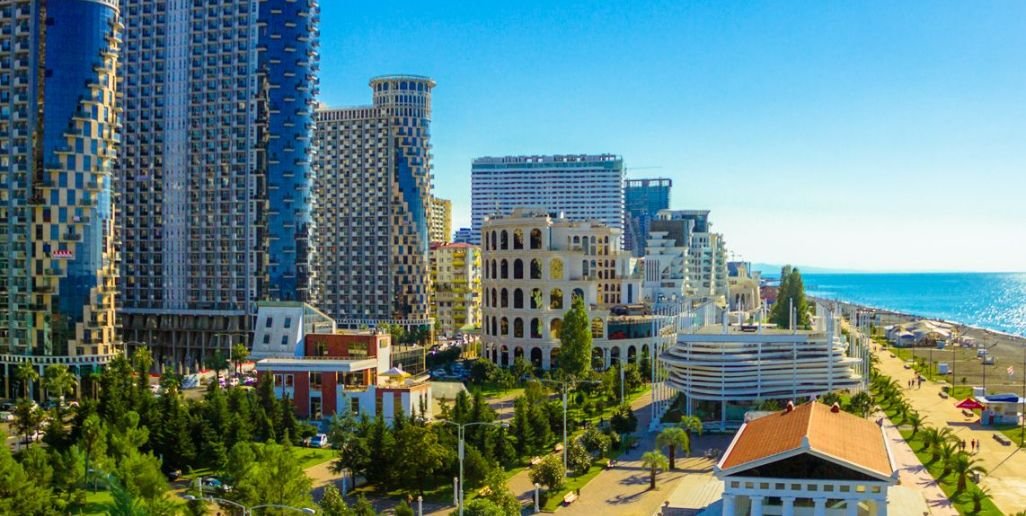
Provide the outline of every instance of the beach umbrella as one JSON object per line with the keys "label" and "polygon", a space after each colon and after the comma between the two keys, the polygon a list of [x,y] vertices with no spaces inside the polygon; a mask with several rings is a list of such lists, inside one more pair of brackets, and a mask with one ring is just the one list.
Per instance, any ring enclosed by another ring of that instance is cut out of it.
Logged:
{"label": "beach umbrella", "polygon": [[973,410],[976,409],[981,409],[986,408],[982,404],[971,398],[967,398],[961,402],[956,405],[956,408]]}

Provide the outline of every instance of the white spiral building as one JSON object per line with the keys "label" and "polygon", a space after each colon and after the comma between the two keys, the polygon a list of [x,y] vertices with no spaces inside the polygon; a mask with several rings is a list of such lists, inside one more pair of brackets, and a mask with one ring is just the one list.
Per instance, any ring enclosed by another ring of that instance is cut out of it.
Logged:
{"label": "white spiral building", "polygon": [[759,409],[763,402],[776,401],[782,405],[790,400],[803,401],[834,391],[854,391],[862,388],[867,355],[861,347],[849,344],[840,333],[837,317],[820,306],[818,312],[827,316],[816,318],[815,329],[794,331],[765,327],[724,325],[702,326],[677,335],[677,344],[661,355],[662,362],[669,371],[669,384],[685,395],[685,414],[699,416],[707,427],[723,429],[737,427],[742,423],[746,412]]}

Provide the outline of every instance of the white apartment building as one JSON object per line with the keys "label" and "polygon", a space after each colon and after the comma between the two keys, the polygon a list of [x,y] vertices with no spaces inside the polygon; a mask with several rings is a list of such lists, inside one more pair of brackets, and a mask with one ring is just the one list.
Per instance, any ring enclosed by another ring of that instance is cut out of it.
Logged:
{"label": "white apartment building", "polygon": [[669,301],[679,296],[695,299],[707,298],[726,301],[729,292],[728,283],[726,244],[722,234],[710,232],[709,210],[660,210],[657,219],[650,223],[648,245],[646,249],[646,291],[649,299]]}
{"label": "white apartment building", "polygon": [[466,327],[480,326],[481,316],[481,254],[479,246],[463,243],[443,244],[436,242],[431,245],[431,265],[432,285],[431,304],[436,324],[436,330],[447,335],[453,335]]}
{"label": "white apartment building", "polygon": [[485,157],[475,159],[472,165],[472,232],[471,243],[481,244],[481,228],[487,216],[510,215],[516,207],[548,212],[562,212],[567,219],[578,221],[598,221],[608,227],[623,231],[624,225],[624,170],[622,157],[610,154],[595,155],[564,155]]}
{"label": "white apartment building", "polygon": [[523,357],[544,370],[558,366],[559,336],[563,318],[574,296],[582,296],[589,311],[594,346],[593,365],[604,369],[624,359],[632,362],[644,356],[655,357],[667,341],[672,342],[675,329],[667,317],[645,315],[645,310],[640,309],[642,278],[636,272],[630,253],[621,249],[621,231],[595,222],[579,222],[528,210],[515,210],[511,215],[486,219],[483,229],[483,291],[484,295],[482,339],[485,355],[503,367],[512,364],[516,357]]}
{"label": "white apartment building", "polygon": [[863,344],[846,342],[840,331],[839,317],[819,304],[813,330],[785,330],[761,326],[729,324],[724,314],[722,324],[691,327],[677,335],[677,343],[659,357],[669,372],[669,384],[685,395],[686,414],[699,416],[707,428],[725,429],[738,427],[744,420],[746,412],[757,410],[762,402],[772,400],[779,402],[781,406],[788,401],[798,402],[836,391],[856,391],[864,386],[867,354]]}

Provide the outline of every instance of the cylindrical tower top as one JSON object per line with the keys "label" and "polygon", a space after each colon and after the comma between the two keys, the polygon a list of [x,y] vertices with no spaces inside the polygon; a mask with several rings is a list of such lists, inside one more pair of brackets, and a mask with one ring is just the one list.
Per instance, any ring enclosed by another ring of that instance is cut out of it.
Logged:
{"label": "cylindrical tower top", "polygon": [[372,78],[369,83],[373,91],[373,104],[377,107],[405,109],[409,109],[403,113],[408,115],[429,118],[431,113],[430,92],[436,84],[430,77],[415,75],[385,75]]}

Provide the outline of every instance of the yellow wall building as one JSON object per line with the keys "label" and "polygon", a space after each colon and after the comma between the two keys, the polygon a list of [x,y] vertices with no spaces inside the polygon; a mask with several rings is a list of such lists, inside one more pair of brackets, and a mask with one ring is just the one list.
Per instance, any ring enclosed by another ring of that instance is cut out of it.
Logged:
{"label": "yellow wall building", "polygon": [[431,253],[432,297],[431,304],[438,332],[451,335],[463,328],[480,326],[481,316],[481,254],[478,246],[463,243],[449,244],[436,244],[432,245]]}
{"label": "yellow wall building", "polygon": [[429,234],[431,242],[438,242],[447,243],[452,242],[452,204],[450,200],[433,197],[431,209]]}

